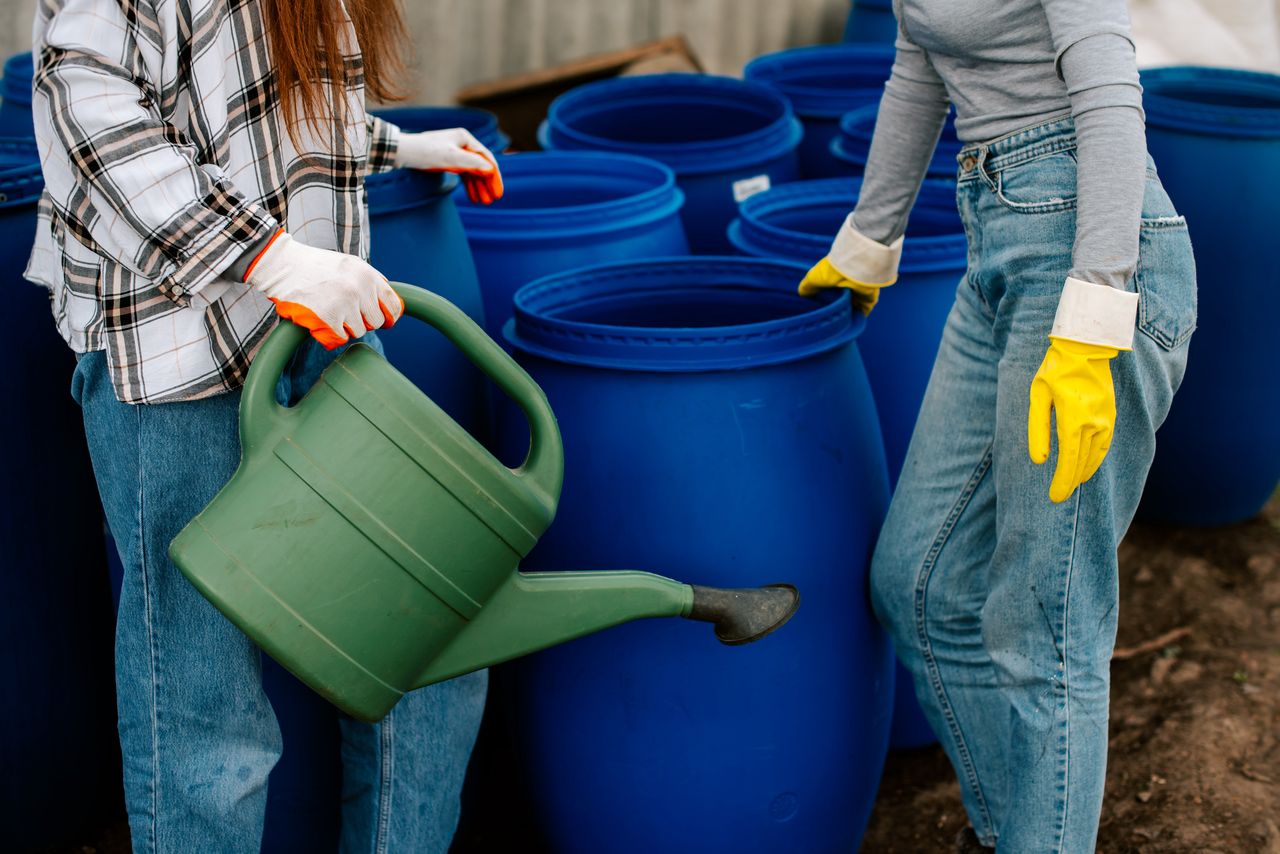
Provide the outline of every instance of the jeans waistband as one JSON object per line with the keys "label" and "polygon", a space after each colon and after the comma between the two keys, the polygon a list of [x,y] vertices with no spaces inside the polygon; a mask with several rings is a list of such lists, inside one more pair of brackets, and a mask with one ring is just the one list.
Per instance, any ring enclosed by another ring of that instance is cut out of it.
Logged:
{"label": "jeans waistband", "polygon": [[1074,149],[1076,145],[1074,121],[1069,115],[1021,129],[990,141],[966,145],[956,157],[961,169],[960,181],[975,178],[980,164],[987,170],[994,171],[1048,154]]}

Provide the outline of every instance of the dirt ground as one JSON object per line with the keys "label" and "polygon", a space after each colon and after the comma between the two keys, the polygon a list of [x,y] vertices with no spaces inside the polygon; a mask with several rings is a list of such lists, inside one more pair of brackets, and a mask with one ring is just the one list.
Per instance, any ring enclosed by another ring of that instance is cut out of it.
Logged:
{"label": "dirt ground", "polygon": [[[1111,750],[1098,850],[1107,854],[1153,854],[1169,852],[1280,854],[1280,497],[1256,520],[1228,528],[1197,530],[1135,525],[1120,550],[1121,604],[1117,658],[1113,666]],[[891,754],[863,850],[869,854],[950,851],[957,831],[967,824],[954,774],[940,748]]]}
{"label": "dirt ground", "polygon": [[[1111,760],[1098,850],[1107,854],[1160,854],[1171,851],[1204,854],[1280,854],[1280,496],[1260,518],[1234,527],[1206,530],[1174,529],[1136,525],[1121,548],[1120,651],[1113,669]],[[949,853],[957,832],[966,822],[954,776],[940,748],[891,754],[863,850],[866,854]],[[128,828],[119,819],[83,845],[45,851],[40,854],[124,854],[128,849]]]}

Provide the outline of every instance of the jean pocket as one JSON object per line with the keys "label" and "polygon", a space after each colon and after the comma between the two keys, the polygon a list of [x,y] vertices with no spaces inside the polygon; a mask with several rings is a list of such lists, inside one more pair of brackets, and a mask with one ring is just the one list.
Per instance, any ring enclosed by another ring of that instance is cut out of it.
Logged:
{"label": "jean pocket", "polygon": [[1076,205],[1077,183],[1077,162],[1074,150],[1069,149],[1056,152],[1002,169],[995,176],[995,195],[1002,205],[1014,211],[1025,213],[1044,213],[1074,209]]}
{"label": "jean pocket", "polygon": [[1139,297],[1138,328],[1166,350],[1173,350],[1186,343],[1196,328],[1197,306],[1197,289],[1194,256],[1185,217],[1174,215],[1142,219],[1139,238],[1139,257],[1134,278]]}

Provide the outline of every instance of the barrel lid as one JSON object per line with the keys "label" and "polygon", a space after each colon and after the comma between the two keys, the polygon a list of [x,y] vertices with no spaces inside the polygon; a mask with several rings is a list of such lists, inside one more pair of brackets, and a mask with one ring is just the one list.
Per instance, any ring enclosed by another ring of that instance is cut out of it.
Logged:
{"label": "barrel lid", "polygon": [[515,317],[504,327],[505,338],[518,351],[561,362],[616,370],[667,373],[707,372],[745,369],[795,361],[836,349],[854,340],[862,331],[865,319],[852,311],[848,293],[826,291],[811,300],[795,293],[805,265],[785,260],[704,256],[693,258],[661,258],[596,265],[542,278],[518,290],[514,300]]}
{"label": "barrel lid", "polygon": [[1143,69],[1140,79],[1144,89],[1143,102],[1148,126],[1217,137],[1240,138],[1280,138],[1280,75],[1233,69],[1184,66]]}
{"label": "barrel lid", "polygon": [[2,95],[4,100],[27,105],[31,104],[31,95],[34,70],[33,54],[30,50],[12,56],[5,61],[3,74]]}
{"label": "barrel lid", "polygon": [[788,98],[797,113],[807,117],[834,119],[859,106],[878,103],[891,72],[895,54],[893,45],[867,44],[837,44],[799,47],[759,56],[744,67],[745,78],[774,88]]}
{"label": "barrel lid", "polygon": [[544,240],[626,230],[677,215],[683,204],[684,195],[676,185],[674,172],[656,160],[613,152],[570,152],[555,151],[522,153],[505,157],[502,164],[505,192],[502,202],[492,205],[473,205],[460,187],[453,192],[469,238],[508,241]]}
{"label": "barrel lid", "polygon": [[[760,84],[722,76],[674,73],[610,79],[586,84],[561,95],[553,101],[538,137],[544,148],[563,150],[602,150],[634,154],[659,160],[681,175],[730,171],[772,161],[796,149],[804,132],[789,102],[773,89]],[[701,138],[684,137],[689,125],[675,116],[692,117],[711,111],[736,114],[748,127],[744,130],[703,134]],[[653,121],[641,127],[643,137],[604,135],[597,126],[599,115],[613,113],[631,117],[653,114]],[[593,130],[583,130],[582,124],[591,124]],[[663,132],[670,127],[676,138]]]}
{"label": "barrel lid", "polygon": [[[809,265],[826,254],[842,220],[856,204],[862,185],[862,180],[841,178],[786,183],[752,196],[739,207],[739,216],[730,227],[730,240],[736,247],[753,256],[788,258]],[[956,209],[954,181],[933,179],[924,181],[909,220],[900,269],[905,273],[924,273],[952,270],[960,272],[967,266],[967,241]]]}

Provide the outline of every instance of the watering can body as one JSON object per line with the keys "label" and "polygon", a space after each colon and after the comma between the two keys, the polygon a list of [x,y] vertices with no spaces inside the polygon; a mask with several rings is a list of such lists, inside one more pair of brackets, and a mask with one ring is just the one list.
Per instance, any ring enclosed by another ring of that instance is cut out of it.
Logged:
{"label": "watering can body", "polygon": [[300,403],[288,409],[275,402],[275,383],[306,332],[283,322],[268,338],[252,365],[241,402],[242,463],[228,484],[170,545],[170,556],[191,582],[257,644],[327,699],[358,720],[379,721],[407,691],[634,619],[658,616],[698,616],[694,588],[656,575],[636,572],[519,573],[516,568],[553,519],[562,481],[562,450],[554,416],[538,386],[463,313],[438,296],[406,285],[396,285],[410,314],[438,328],[519,404],[530,421],[531,446],[523,466],[508,470],[374,350],[357,344],[335,360]]}

